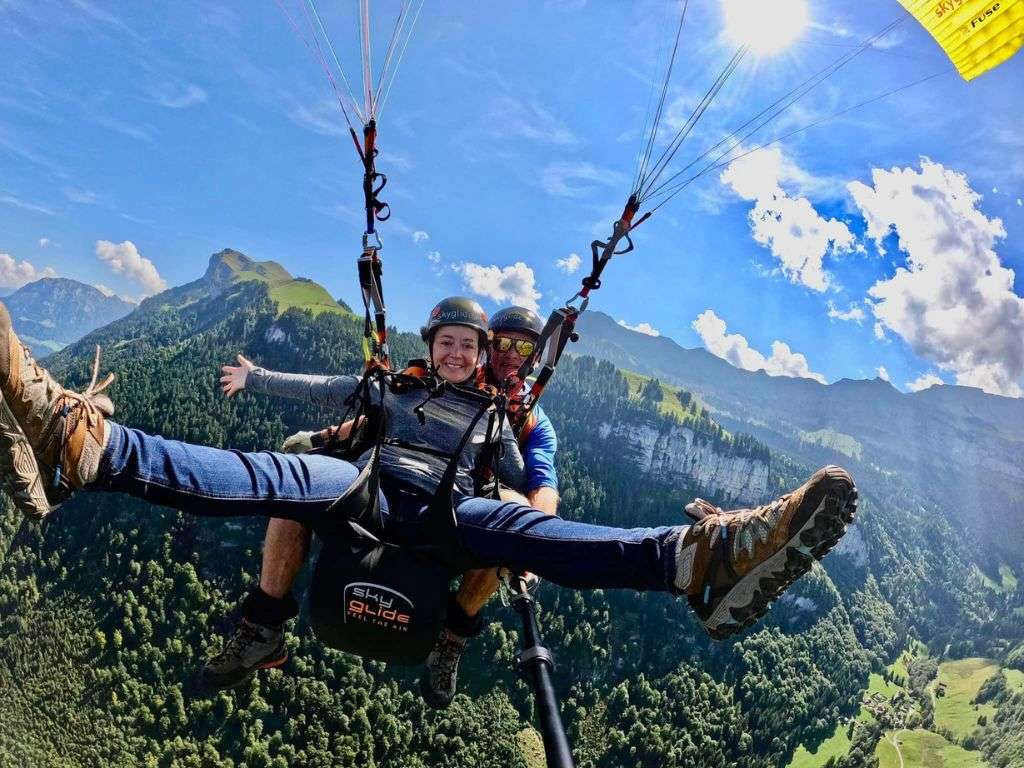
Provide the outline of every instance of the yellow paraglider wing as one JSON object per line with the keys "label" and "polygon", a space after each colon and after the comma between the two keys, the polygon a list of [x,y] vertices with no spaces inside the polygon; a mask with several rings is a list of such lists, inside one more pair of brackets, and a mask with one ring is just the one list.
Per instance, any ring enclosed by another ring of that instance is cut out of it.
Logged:
{"label": "yellow paraglider wing", "polygon": [[965,80],[970,80],[1009,59],[1024,43],[1024,0],[900,0],[901,4],[927,29],[945,51]]}

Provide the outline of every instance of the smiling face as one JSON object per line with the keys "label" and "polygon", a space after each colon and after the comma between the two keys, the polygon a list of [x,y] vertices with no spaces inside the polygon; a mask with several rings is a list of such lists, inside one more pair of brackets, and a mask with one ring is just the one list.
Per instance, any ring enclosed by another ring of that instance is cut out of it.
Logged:
{"label": "smiling face", "polygon": [[[517,372],[525,358],[520,355],[513,344],[504,352],[499,351],[496,344],[492,343],[490,347],[489,360],[492,374],[498,382],[504,382],[507,377]],[[520,331],[495,331],[495,340],[499,337],[505,337],[515,340],[537,341],[536,335]]]}
{"label": "smiling face", "polygon": [[430,352],[431,360],[439,376],[447,381],[457,384],[464,382],[473,376],[480,357],[479,334],[475,329],[458,325],[443,325],[434,334]]}

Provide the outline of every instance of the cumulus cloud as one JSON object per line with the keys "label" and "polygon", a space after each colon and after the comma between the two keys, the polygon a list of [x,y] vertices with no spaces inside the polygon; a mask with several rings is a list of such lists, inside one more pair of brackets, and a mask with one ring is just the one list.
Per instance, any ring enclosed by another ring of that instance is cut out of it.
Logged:
{"label": "cumulus cloud", "polygon": [[629,330],[641,333],[650,336],[656,337],[661,335],[660,332],[647,322],[642,322],[636,325],[631,325],[623,320],[618,320],[617,323],[621,326]]}
{"label": "cumulus cloud", "polygon": [[828,301],[828,318],[843,321],[853,321],[859,324],[862,323],[866,316],[865,312],[860,306],[852,305],[845,311],[839,310],[832,301]]}
{"label": "cumulus cloud", "polygon": [[8,288],[19,288],[28,283],[33,282],[44,277],[53,277],[57,274],[52,268],[47,267],[39,271],[34,265],[27,261],[17,261],[9,254],[0,252],[0,286]]}
{"label": "cumulus cloud", "polygon": [[39,239],[38,243],[41,248],[46,248],[55,243],[48,238],[44,237]]}
{"label": "cumulus cloud", "polygon": [[498,303],[507,303],[519,305],[535,310],[539,308],[539,300],[542,294],[535,288],[535,276],[533,270],[521,261],[504,268],[493,265],[486,266],[468,262],[453,266],[453,269],[462,276],[465,287],[473,293],[490,298]]}
{"label": "cumulus cloud", "polygon": [[108,264],[116,273],[125,275],[140,284],[146,291],[147,296],[167,289],[167,283],[159,274],[153,262],[141,255],[135,244],[127,240],[119,244],[108,241],[102,240],[96,242],[95,251],[98,258]]}
{"label": "cumulus cloud", "polygon": [[92,285],[103,294],[108,297],[114,296],[116,291],[101,283],[96,283]]}
{"label": "cumulus cloud", "polygon": [[746,338],[739,334],[728,334],[726,323],[713,310],[707,309],[693,321],[692,326],[700,336],[706,348],[713,354],[726,360],[736,367],[751,371],[763,370],[770,375],[807,378],[826,384],[824,376],[810,370],[807,359],[803,354],[793,351],[786,343],[777,340],[772,342],[770,355],[766,356],[759,351],[751,347]]}
{"label": "cumulus cloud", "polygon": [[784,156],[778,147],[759,150],[730,164],[720,176],[720,180],[742,198],[755,203],[748,216],[754,241],[770,250],[779,263],[780,270],[793,283],[803,285],[815,291],[825,291],[833,280],[823,265],[825,258],[851,251],[855,246],[855,237],[843,222],[821,217],[806,197],[792,197],[782,185],[803,189],[815,186],[811,177]]}
{"label": "cumulus cloud", "polygon": [[908,390],[916,392],[927,389],[936,385],[943,385],[944,381],[939,376],[932,372],[926,372],[913,381],[905,383]]}
{"label": "cumulus cloud", "polygon": [[441,253],[436,250],[431,250],[426,253],[426,257],[431,263],[436,264],[440,263],[441,257]]}
{"label": "cumulus cloud", "polygon": [[541,171],[540,180],[541,187],[549,194],[556,197],[578,198],[587,195],[599,187],[617,185],[623,182],[621,174],[601,168],[591,163],[582,161],[559,161],[551,163]]}
{"label": "cumulus cloud", "polygon": [[873,239],[880,253],[886,254],[885,239],[895,231],[907,260],[891,277],[877,281],[868,291],[878,336],[890,331],[907,342],[916,355],[953,374],[957,384],[979,387],[990,393],[1021,397],[1024,372],[1024,300],[1013,291],[1015,272],[1002,265],[994,245],[1007,235],[1000,218],[989,218],[978,208],[982,197],[971,188],[966,176],[922,157],[920,168],[874,169],[871,186],[855,181],[848,186],[867,223],[866,236]]}
{"label": "cumulus cloud", "polygon": [[420,230],[416,230],[411,235],[414,243],[419,244],[427,241],[431,238],[427,232]]}
{"label": "cumulus cloud", "polygon": [[885,366],[879,366],[876,370],[877,376],[884,381],[888,382],[892,381],[890,375]]}
{"label": "cumulus cloud", "polygon": [[563,259],[557,259],[555,264],[556,268],[568,275],[574,274],[579,268],[581,264],[581,257],[575,253],[570,253],[569,256]]}

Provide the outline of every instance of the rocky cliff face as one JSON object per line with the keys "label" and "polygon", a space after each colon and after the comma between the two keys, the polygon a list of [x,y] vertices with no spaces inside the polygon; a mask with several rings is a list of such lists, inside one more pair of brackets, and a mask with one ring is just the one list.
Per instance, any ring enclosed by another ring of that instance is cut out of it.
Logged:
{"label": "rocky cliff face", "polygon": [[628,424],[619,422],[602,424],[598,436],[604,441],[614,441],[617,453],[633,463],[643,472],[667,482],[684,482],[697,485],[704,494],[725,497],[727,502],[760,503],[767,500],[769,493],[769,464],[763,460],[717,452],[713,443],[696,434],[692,429],[679,425],[660,425],[654,422]]}

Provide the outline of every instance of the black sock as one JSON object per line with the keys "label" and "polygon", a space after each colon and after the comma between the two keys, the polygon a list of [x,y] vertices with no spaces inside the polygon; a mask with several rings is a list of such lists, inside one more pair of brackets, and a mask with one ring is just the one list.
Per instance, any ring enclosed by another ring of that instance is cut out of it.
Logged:
{"label": "black sock", "polygon": [[250,621],[264,626],[279,627],[299,614],[298,603],[290,592],[284,598],[276,598],[267,594],[257,585],[244,599],[242,603],[242,616]]}
{"label": "black sock", "polygon": [[450,632],[463,638],[470,638],[478,636],[483,631],[483,621],[481,612],[473,616],[469,616],[456,600],[455,593],[450,593],[449,596],[444,625]]}

